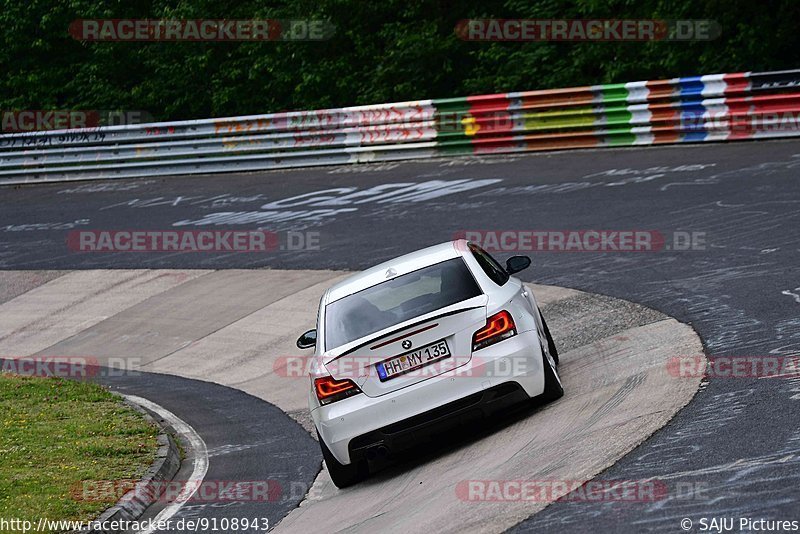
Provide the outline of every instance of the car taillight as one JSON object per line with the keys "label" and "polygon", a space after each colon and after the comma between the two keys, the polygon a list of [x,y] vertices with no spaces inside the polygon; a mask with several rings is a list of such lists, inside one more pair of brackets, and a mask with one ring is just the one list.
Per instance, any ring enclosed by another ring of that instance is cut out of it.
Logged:
{"label": "car taillight", "polygon": [[330,376],[319,378],[315,378],[314,383],[315,391],[320,404],[324,405],[341,400],[362,392],[351,379],[337,380]]}
{"label": "car taillight", "polygon": [[485,326],[474,333],[472,343],[472,350],[475,351],[481,349],[508,338],[516,335],[516,330],[514,321],[509,312],[503,310],[489,317]]}

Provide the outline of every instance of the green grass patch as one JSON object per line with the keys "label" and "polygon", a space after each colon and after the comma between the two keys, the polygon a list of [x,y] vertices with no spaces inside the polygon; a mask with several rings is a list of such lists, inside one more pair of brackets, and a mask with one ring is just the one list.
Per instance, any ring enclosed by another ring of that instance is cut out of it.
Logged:
{"label": "green grass patch", "polygon": [[155,460],[158,428],[133,409],[99,385],[56,378],[23,377],[0,373],[0,517],[37,521],[42,517],[53,520],[91,520],[118,500],[112,491],[97,492],[98,482],[140,479]]}

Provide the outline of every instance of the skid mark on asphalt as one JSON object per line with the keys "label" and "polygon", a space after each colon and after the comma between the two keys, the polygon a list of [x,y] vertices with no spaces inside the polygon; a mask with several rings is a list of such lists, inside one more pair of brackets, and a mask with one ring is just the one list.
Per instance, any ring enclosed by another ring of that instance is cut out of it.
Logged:
{"label": "skid mark on asphalt", "polygon": [[[66,274],[0,305],[0,354],[27,356],[46,349],[154,295],[181,284],[187,280],[173,277],[163,277],[164,271],[142,271],[121,270],[117,271],[77,271]],[[204,275],[204,271],[190,271],[188,279]],[[93,352],[85,352],[79,356],[94,356]]]}
{"label": "skid mark on asphalt", "polygon": [[33,289],[64,275],[68,271],[51,270],[49,271],[0,271],[0,305]]}
{"label": "skid mark on asphalt", "polygon": [[626,378],[622,386],[591,415],[587,420],[585,424],[585,428],[590,428],[599,422],[603,420],[615,410],[628,396],[636,388],[643,384],[645,380],[645,373],[638,373],[636,375]]}
{"label": "skid mark on asphalt", "polygon": [[[306,272],[299,286],[293,291],[272,302],[264,302],[264,306],[170,354],[168,358],[164,358],[147,365],[148,370],[205,379],[231,386],[269,401],[287,412],[305,409],[307,404],[306,380],[307,374],[305,366],[299,374],[287,373],[285,367],[280,367],[280,359],[289,357],[306,358],[310,353],[296,348],[295,341],[300,332],[314,327],[316,322],[316,306],[325,290],[343,276],[340,272]],[[277,272],[263,271],[259,282],[267,285],[280,283]]]}
{"label": "skid mark on asphalt", "polygon": [[[275,532],[307,531],[324,522],[350,532],[384,531],[391,532],[425,530],[440,532],[502,532],[549,503],[525,502],[464,502],[456,496],[455,487],[464,480],[588,480],[640,443],[651,433],[664,424],[692,397],[700,380],[677,380],[668,375],[666,362],[675,352],[702,353],[702,347],[691,329],[669,318],[625,331],[562,354],[561,376],[567,393],[564,398],[491,434],[418,464],[411,463],[378,473],[358,486],[341,491],[333,487],[326,472],[320,474],[307,500],[276,527]],[[554,333],[569,327],[562,320],[554,318],[550,325]],[[615,439],[607,439],[611,431]]]}

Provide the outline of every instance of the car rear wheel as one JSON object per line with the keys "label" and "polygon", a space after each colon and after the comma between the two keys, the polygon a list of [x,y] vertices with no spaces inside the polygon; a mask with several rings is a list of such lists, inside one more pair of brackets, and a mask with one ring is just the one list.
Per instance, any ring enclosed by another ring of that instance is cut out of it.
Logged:
{"label": "car rear wheel", "polygon": [[549,352],[557,366],[559,363],[558,350],[557,352],[556,346],[550,332],[543,315],[539,309],[540,316],[547,341]]}
{"label": "car rear wheel", "polygon": [[565,394],[557,368],[557,363],[542,345],[542,350],[544,374],[544,391],[538,400],[545,402],[550,402],[562,397]]}
{"label": "car rear wheel", "polygon": [[364,461],[354,461],[350,464],[345,465],[338,462],[324,442],[318,432],[317,433],[324,460],[333,483],[340,489],[350,486],[360,481],[366,477],[368,473],[368,467]]}

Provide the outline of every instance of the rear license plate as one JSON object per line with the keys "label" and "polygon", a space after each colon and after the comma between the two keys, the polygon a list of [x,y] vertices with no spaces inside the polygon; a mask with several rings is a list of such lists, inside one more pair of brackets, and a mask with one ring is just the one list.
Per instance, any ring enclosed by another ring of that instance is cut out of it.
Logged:
{"label": "rear license plate", "polygon": [[418,369],[427,365],[446,358],[451,355],[445,339],[434,343],[376,364],[378,374],[380,381],[385,381]]}

